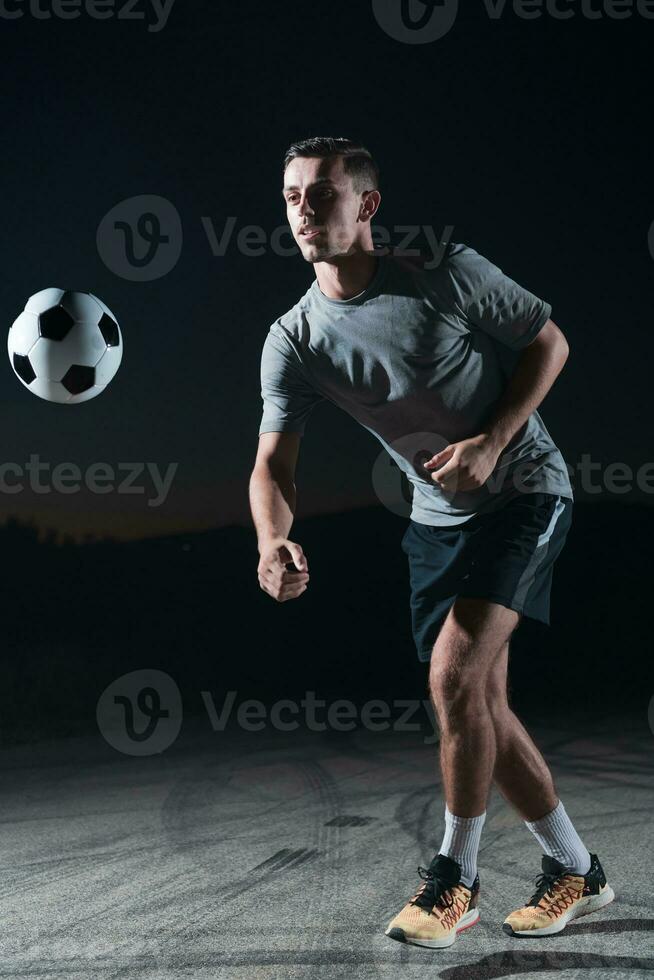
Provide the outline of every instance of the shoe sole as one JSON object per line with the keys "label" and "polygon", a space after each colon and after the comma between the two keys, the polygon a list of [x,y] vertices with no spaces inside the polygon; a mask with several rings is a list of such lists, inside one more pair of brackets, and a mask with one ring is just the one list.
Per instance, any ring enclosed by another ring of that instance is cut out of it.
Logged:
{"label": "shoe sole", "polygon": [[614,900],[615,896],[612,887],[608,886],[600,894],[591,896],[581,900],[567,912],[563,914],[558,922],[544,928],[528,930],[514,930],[510,924],[505,922],[502,927],[504,934],[516,937],[528,937],[535,938],[557,934],[564,930],[570,921],[599,910]]}
{"label": "shoe sole", "polygon": [[385,935],[394,940],[402,943],[411,944],[434,949],[447,948],[454,944],[459,933],[473,926],[479,922],[480,915],[477,908],[468,912],[463,915],[457,928],[449,935],[440,939],[434,940],[413,938],[407,935],[403,929],[399,927],[395,927],[386,931]]}

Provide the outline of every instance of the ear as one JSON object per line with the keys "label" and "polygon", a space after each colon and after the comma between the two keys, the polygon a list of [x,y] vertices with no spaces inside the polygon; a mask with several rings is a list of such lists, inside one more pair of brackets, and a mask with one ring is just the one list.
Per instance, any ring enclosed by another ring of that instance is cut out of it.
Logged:
{"label": "ear", "polygon": [[360,219],[366,221],[370,221],[377,212],[381,202],[381,195],[378,190],[364,191],[364,199],[361,206],[360,213]]}

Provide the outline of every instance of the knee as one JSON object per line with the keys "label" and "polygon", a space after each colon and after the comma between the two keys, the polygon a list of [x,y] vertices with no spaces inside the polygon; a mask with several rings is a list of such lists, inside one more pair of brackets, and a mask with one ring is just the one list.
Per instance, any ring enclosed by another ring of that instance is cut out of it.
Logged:
{"label": "knee", "polygon": [[489,709],[493,712],[501,712],[508,707],[508,682],[506,674],[499,671],[491,671],[486,679],[485,690],[486,701]]}
{"label": "knee", "polygon": [[470,711],[476,710],[485,697],[483,682],[474,663],[474,658],[466,651],[459,648],[456,652],[440,653],[436,651],[432,659],[429,680],[429,693],[440,718],[453,718],[465,715]]}
{"label": "knee", "polygon": [[429,676],[429,686],[430,694],[436,702],[449,701],[468,688],[470,671],[450,657],[442,656],[438,658],[435,654],[432,658]]}

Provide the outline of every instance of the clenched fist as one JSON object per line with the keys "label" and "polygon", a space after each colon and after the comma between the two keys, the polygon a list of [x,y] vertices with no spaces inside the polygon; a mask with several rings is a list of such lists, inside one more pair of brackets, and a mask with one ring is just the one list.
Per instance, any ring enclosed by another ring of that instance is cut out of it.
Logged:
{"label": "clenched fist", "polygon": [[492,473],[499,457],[501,447],[486,435],[479,435],[449,445],[423,464],[432,479],[442,490],[453,493],[475,490],[483,485]]}
{"label": "clenched fist", "polygon": [[[257,571],[260,587],[277,601],[282,602],[299,597],[306,590],[309,579],[307,560],[299,544],[283,538],[277,538],[267,543],[261,552]],[[287,570],[286,564],[293,564],[292,570]]]}

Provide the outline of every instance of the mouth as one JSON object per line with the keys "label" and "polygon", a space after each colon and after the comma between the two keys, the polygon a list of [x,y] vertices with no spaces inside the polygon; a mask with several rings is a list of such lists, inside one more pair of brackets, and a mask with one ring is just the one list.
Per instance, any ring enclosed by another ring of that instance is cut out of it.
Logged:
{"label": "mouth", "polygon": [[311,241],[316,238],[322,233],[322,229],[317,229],[313,227],[309,227],[305,229],[302,229],[299,233],[300,237],[304,238],[306,242],[307,241]]}

